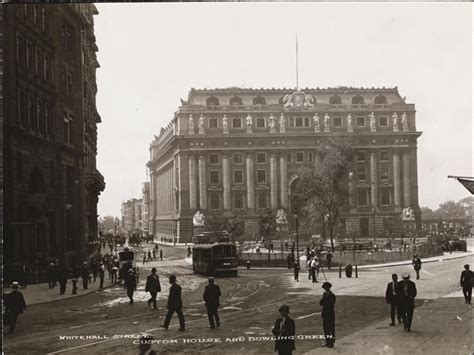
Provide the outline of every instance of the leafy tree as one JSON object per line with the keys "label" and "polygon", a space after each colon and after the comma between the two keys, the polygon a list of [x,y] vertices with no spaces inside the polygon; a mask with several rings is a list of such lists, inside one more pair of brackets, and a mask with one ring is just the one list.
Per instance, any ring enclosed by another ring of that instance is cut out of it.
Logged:
{"label": "leafy tree", "polygon": [[458,202],[452,201],[452,200],[440,204],[438,210],[436,210],[436,213],[443,219],[461,219],[466,218],[467,214],[467,209],[462,205]]}
{"label": "leafy tree", "polygon": [[393,238],[395,235],[400,234],[403,228],[403,225],[400,217],[385,217],[387,218],[383,218],[383,227],[386,237]]}
{"label": "leafy tree", "polygon": [[301,168],[298,173],[299,178],[296,185],[295,197],[305,201],[305,205],[303,211],[307,214],[309,223],[315,225],[319,219],[324,218],[328,227],[330,236],[332,250],[334,250],[334,235],[336,227],[340,219],[341,213],[348,209],[350,196],[349,181],[349,175],[352,170],[352,165],[355,153],[351,147],[351,140],[338,139],[329,139],[326,144],[322,147],[322,155],[321,164],[315,168],[305,167]]}
{"label": "leafy tree", "polygon": [[266,240],[270,240],[272,236],[276,235],[276,217],[272,210],[268,210],[266,214],[267,215],[264,215],[260,216],[259,225],[259,234]]}
{"label": "leafy tree", "polygon": [[225,229],[234,239],[238,239],[240,237],[244,234],[244,225],[243,221],[239,220],[236,215],[231,218],[225,220]]}
{"label": "leafy tree", "polygon": [[439,216],[431,209],[427,207],[422,207],[420,208],[421,218],[424,220],[432,220],[439,219]]}
{"label": "leafy tree", "polygon": [[226,219],[223,217],[216,216],[212,215],[213,216],[207,216],[204,221],[204,226],[207,231],[212,232],[214,233],[216,238],[218,237],[219,233],[225,230],[226,230]]}

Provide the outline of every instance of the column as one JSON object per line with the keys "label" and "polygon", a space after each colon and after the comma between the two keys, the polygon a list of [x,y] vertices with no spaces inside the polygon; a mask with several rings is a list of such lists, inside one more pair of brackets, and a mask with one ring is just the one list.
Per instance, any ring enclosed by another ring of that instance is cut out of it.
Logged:
{"label": "column", "polygon": [[202,210],[206,210],[207,208],[207,195],[206,186],[207,178],[205,156],[200,156],[198,166],[199,164],[199,181],[200,201],[200,209]]}
{"label": "column", "polygon": [[277,172],[277,158],[275,154],[272,154],[270,158],[270,191],[271,189],[270,196],[270,202],[271,208],[275,210],[276,209],[278,208],[278,193]]}
{"label": "column", "polygon": [[398,151],[394,151],[393,156],[393,175],[394,197],[394,204],[396,208],[400,208],[401,204],[401,191],[400,170],[400,156]]}
{"label": "column", "polygon": [[371,206],[373,207],[377,207],[378,203],[378,180],[376,162],[376,153],[371,151],[370,156],[370,163],[371,185]]}
{"label": "column", "polygon": [[247,208],[250,209],[254,209],[255,207],[254,194],[254,160],[253,155],[247,155],[246,160],[246,168],[247,190]]}
{"label": "column", "polygon": [[197,208],[197,188],[196,183],[197,185],[196,178],[196,160],[194,156],[190,155],[189,158],[189,190],[190,198],[189,196],[190,202],[190,210],[196,210]]}
{"label": "column", "polygon": [[314,162],[315,168],[319,168],[321,164],[321,156],[319,152],[320,151],[315,151],[314,154]]}
{"label": "column", "polygon": [[223,204],[224,210],[230,210],[231,208],[231,196],[230,175],[230,167],[229,160],[228,156],[224,155],[222,159],[223,173]]}
{"label": "column", "polygon": [[285,152],[283,152],[280,156],[280,197],[281,207],[286,208],[288,207],[288,185],[287,160],[287,156]]}
{"label": "column", "polygon": [[408,207],[411,205],[410,194],[410,158],[409,153],[410,152],[407,151],[403,152],[403,203],[404,207]]}

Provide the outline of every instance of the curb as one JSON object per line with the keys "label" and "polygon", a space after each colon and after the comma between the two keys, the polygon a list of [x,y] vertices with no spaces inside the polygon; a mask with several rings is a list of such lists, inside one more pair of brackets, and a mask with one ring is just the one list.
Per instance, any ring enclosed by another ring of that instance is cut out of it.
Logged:
{"label": "curb", "polygon": [[[413,263],[410,261],[401,261],[400,263],[392,264],[386,264],[366,265],[358,265],[358,269],[366,269],[375,268],[390,267],[397,266],[410,265]],[[458,259],[467,257],[471,256],[471,258],[474,254],[472,253],[469,253],[462,255],[448,258],[444,259],[440,259],[423,261],[423,259],[422,258],[422,263],[429,263],[442,261],[446,261]]]}

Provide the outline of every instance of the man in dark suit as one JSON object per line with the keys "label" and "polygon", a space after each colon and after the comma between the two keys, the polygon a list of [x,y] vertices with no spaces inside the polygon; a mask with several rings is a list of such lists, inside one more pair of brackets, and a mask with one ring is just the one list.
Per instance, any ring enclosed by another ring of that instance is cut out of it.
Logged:
{"label": "man in dark suit", "polygon": [[474,276],[474,273],[469,269],[469,265],[467,264],[465,265],[464,266],[465,270],[461,273],[460,283],[462,287],[464,296],[465,298],[465,303],[467,304],[471,304],[472,289],[473,285],[472,284]]}
{"label": "man in dark suit", "polygon": [[156,273],[156,269],[154,266],[151,270],[151,274],[147,277],[145,292],[150,292],[151,297],[148,301],[148,307],[150,307],[150,305],[153,301],[153,309],[157,309],[156,299],[158,291],[159,292],[161,292],[161,287],[158,275]]}
{"label": "man in dark suit", "polygon": [[412,331],[411,330],[412,321],[414,309],[414,299],[417,294],[416,286],[414,282],[410,281],[410,273],[406,272],[402,274],[403,280],[398,282],[397,287],[397,293],[400,298],[400,306],[402,313],[402,317],[404,325],[404,329],[408,332]]}
{"label": "man in dark suit", "polygon": [[217,326],[218,328],[220,324],[218,313],[218,307],[220,306],[219,299],[220,295],[221,297],[221,292],[219,286],[215,285],[213,277],[209,277],[209,284],[205,288],[203,296],[207,310],[208,317],[211,329],[213,329]]}
{"label": "man in dark suit", "polygon": [[18,289],[18,282],[14,281],[12,285],[13,291],[5,296],[5,307],[7,322],[10,326],[9,332],[10,334],[14,332],[18,315],[24,312],[26,308],[26,304],[22,293]]}
{"label": "man in dark suit", "polygon": [[125,277],[124,287],[127,289],[127,295],[130,299],[129,304],[133,304],[134,303],[133,296],[137,285],[136,276],[135,272],[133,268],[130,268],[127,273]]}
{"label": "man in dark suit", "polygon": [[176,283],[176,275],[172,275],[168,278],[171,285],[169,295],[167,306],[168,311],[164,323],[161,327],[168,329],[169,324],[171,320],[173,313],[176,312],[178,316],[180,325],[179,331],[185,331],[185,323],[184,316],[182,310],[181,286]]}
{"label": "man in dark suit", "polygon": [[397,293],[397,286],[398,278],[397,274],[392,274],[392,282],[388,283],[385,296],[386,300],[386,303],[391,305],[391,321],[390,326],[395,326],[395,312],[397,315],[398,323],[401,323],[401,318],[402,320],[401,313],[399,296]]}
{"label": "man in dark suit", "polygon": [[89,269],[87,263],[88,262],[84,262],[82,267],[81,270],[81,276],[83,283],[83,289],[88,289],[88,286],[90,275]]}
{"label": "man in dark suit", "polygon": [[283,304],[279,309],[281,317],[277,319],[272,330],[273,335],[277,337],[275,343],[275,349],[279,355],[291,355],[295,347],[295,343],[294,339],[295,333],[295,324],[294,320],[289,317],[289,306]]}
{"label": "man in dark suit", "polygon": [[416,273],[416,279],[418,280],[420,278],[419,273],[421,269],[422,262],[420,257],[416,254],[415,255],[412,262],[414,269]]}
{"label": "man in dark suit", "polygon": [[335,313],[334,309],[336,298],[334,294],[329,289],[333,286],[328,282],[324,282],[322,287],[325,291],[321,300],[320,301],[320,305],[322,305],[322,311],[323,327],[326,343],[322,346],[326,346],[331,348],[334,347],[335,339]]}

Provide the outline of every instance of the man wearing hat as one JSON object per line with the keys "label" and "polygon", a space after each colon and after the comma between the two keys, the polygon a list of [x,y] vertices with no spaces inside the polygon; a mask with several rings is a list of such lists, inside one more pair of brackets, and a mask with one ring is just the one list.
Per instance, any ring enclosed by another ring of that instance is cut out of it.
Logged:
{"label": "man wearing hat", "polygon": [[127,296],[128,296],[130,300],[129,304],[133,304],[134,303],[133,299],[133,295],[137,285],[135,272],[133,268],[130,268],[125,276],[125,279],[124,286],[127,290]]}
{"label": "man wearing hat", "polygon": [[419,273],[421,269],[422,262],[420,257],[416,254],[415,254],[413,258],[412,264],[413,264],[414,269],[416,273],[416,278],[417,280],[420,279]]}
{"label": "man wearing hat", "polygon": [[281,316],[282,317],[277,319],[272,330],[273,335],[276,337],[275,346],[275,351],[277,351],[279,355],[291,355],[295,347],[295,343],[294,339],[295,333],[295,324],[294,320],[289,317],[289,306],[285,304],[278,309]]}
{"label": "man wearing hat", "polygon": [[465,265],[464,266],[465,270],[461,273],[461,276],[460,283],[462,287],[464,296],[465,298],[465,303],[467,304],[471,304],[472,288],[472,284],[474,276],[474,274],[470,269],[469,265],[467,264]]}
{"label": "man wearing hat", "polygon": [[18,315],[22,313],[26,308],[26,304],[22,293],[18,289],[19,285],[16,281],[12,283],[12,287],[13,291],[5,296],[5,315],[7,322],[10,326],[9,332],[10,334],[14,332]]}
{"label": "man wearing hat", "polygon": [[398,321],[400,324],[402,319],[401,314],[399,296],[397,292],[398,274],[392,274],[392,282],[389,282],[387,285],[385,297],[386,299],[386,303],[391,305],[391,321],[390,326],[395,326],[395,314],[397,314]]}
{"label": "man wearing hat", "polygon": [[175,275],[172,275],[168,278],[171,285],[168,300],[167,307],[168,311],[163,325],[160,326],[163,328],[168,329],[169,324],[171,320],[173,313],[176,312],[178,316],[180,325],[179,331],[185,331],[185,323],[184,316],[182,310],[181,286],[177,284]]}
{"label": "man wearing hat", "polygon": [[161,287],[158,275],[156,273],[157,270],[154,266],[151,270],[151,274],[147,277],[145,292],[149,292],[151,296],[151,298],[147,301],[149,307],[153,302],[153,309],[157,309],[156,299],[158,291],[159,292],[161,292]]}
{"label": "man wearing hat", "polygon": [[322,346],[330,347],[330,348],[334,347],[335,339],[335,313],[334,309],[336,298],[334,294],[330,290],[332,286],[330,282],[324,282],[322,287],[325,291],[321,300],[319,304],[322,305],[322,309],[323,329],[326,343]]}
{"label": "man wearing hat", "polygon": [[397,285],[397,293],[400,297],[400,307],[405,330],[410,333],[411,329],[412,321],[415,303],[414,300],[417,294],[416,286],[415,283],[410,280],[410,275],[407,271],[402,274],[403,280],[399,281]]}
{"label": "man wearing hat", "polygon": [[205,288],[203,296],[207,310],[208,317],[211,329],[213,329],[217,326],[218,328],[220,324],[218,313],[218,307],[220,306],[219,299],[220,295],[221,297],[221,292],[219,286],[214,284],[214,278],[209,276],[209,284]]}
{"label": "man wearing hat", "polygon": [[88,267],[87,262],[84,262],[82,267],[81,270],[81,276],[83,283],[83,288],[84,290],[88,289],[88,285],[90,276],[89,268]]}

